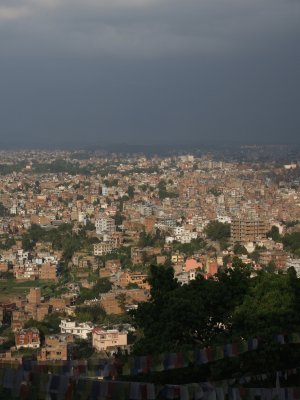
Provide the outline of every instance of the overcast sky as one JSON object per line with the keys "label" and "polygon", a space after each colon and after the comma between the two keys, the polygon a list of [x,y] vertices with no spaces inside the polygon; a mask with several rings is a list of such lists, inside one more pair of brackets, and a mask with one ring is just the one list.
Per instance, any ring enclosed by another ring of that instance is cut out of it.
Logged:
{"label": "overcast sky", "polygon": [[0,147],[81,146],[123,142],[145,144],[220,141],[238,141],[246,143],[300,143],[300,0],[0,0]]}

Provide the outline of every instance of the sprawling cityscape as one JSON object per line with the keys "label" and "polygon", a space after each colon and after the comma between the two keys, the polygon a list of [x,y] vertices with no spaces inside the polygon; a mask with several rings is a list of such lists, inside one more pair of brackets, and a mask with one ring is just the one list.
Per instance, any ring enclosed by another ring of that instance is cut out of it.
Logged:
{"label": "sprawling cityscape", "polygon": [[300,0],[0,0],[0,400],[300,400],[300,20]]}
{"label": "sprawling cityscape", "polygon": [[[42,367],[53,379],[58,376],[62,387],[51,390],[45,386],[39,388],[42,399],[48,390],[56,398],[66,398],[72,378],[84,382],[118,382],[125,394],[128,383],[139,385],[136,374],[150,384],[177,384],[186,389],[195,379],[225,380],[231,378],[236,391],[242,377],[248,374],[249,383],[259,374],[274,373],[283,369],[298,377],[300,283],[300,158],[295,149],[282,146],[243,146],[238,160],[235,153],[223,155],[219,152],[163,155],[119,154],[102,151],[30,150],[1,152],[0,177],[0,282],[1,364],[19,367],[27,363],[35,374]],[[235,354],[231,343],[228,356],[222,345],[252,338],[260,339],[254,360],[241,351]],[[214,350],[213,364],[192,357],[191,349]],[[178,359],[171,361],[145,361],[145,357],[167,353]],[[275,155],[277,150],[281,160],[268,161],[268,153]],[[147,385],[145,397],[130,398],[155,398]],[[19,388],[29,390],[33,384],[25,381]],[[5,380],[14,381],[4,374],[4,388],[12,389]],[[69,374],[54,375],[65,369]],[[79,398],[86,398],[77,387]],[[234,355],[244,361],[233,362]],[[281,338],[271,346],[273,337]],[[182,352],[189,352],[188,362]],[[132,361],[146,364],[132,366]],[[215,345],[222,353],[217,355]]]}

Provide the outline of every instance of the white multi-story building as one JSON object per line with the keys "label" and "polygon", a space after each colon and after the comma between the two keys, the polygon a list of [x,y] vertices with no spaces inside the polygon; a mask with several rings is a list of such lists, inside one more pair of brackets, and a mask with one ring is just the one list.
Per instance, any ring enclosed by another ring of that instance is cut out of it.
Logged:
{"label": "white multi-story building", "polygon": [[171,236],[167,236],[165,239],[165,243],[168,244],[172,243],[176,240],[175,237]]}
{"label": "white multi-story building", "polygon": [[192,239],[197,239],[198,235],[197,232],[192,232],[181,227],[176,227],[175,229],[174,227],[175,238],[177,241],[183,244],[184,243],[190,243]]}
{"label": "white multi-story building", "polygon": [[104,184],[102,187],[102,194],[103,196],[107,196],[108,194],[108,186],[107,188]]}
{"label": "white multi-story building", "polygon": [[218,214],[217,219],[219,222],[231,224],[231,218],[229,216],[223,215],[219,215]]}
{"label": "white multi-story building", "polygon": [[10,214],[12,215],[16,215],[17,213],[17,205],[13,205],[10,209]]}
{"label": "white multi-story building", "polygon": [[179,227],[175,227],[173,230],[173,233],[175,236],[182,235],[185,231],[184,227],[180,226],[177,226]]}
{"label": "white multi-story building", "polygon": [[95,221],[96,233],[99,234],[106,233],[110,233],[115,231],[115,222],[112,218],[104,217],[102,218],[100,218]]}
{"label": "white multi-story building", "polygon": [[88,334],[92,332],[94,328],[93,324],[89,322],[83,323],[78,323],[74,321],[66,320],[61,320],[61,322],[59,326],[62,334],[72,334],[82,339],[86,339],[88,338]]}
{"label": "white multi-story building", "polygon": [[83,223],[85,218],[86,218],[86,213],[81,211],[79,211],[78,214],[78,222]]}
{"label": "white multi-story building", "polygon": [[94,255],[97,256],[102,256],[111,253],[116,247],[110,242],[103,242],[99,243],[96,243],[93,245],[94,249]]}

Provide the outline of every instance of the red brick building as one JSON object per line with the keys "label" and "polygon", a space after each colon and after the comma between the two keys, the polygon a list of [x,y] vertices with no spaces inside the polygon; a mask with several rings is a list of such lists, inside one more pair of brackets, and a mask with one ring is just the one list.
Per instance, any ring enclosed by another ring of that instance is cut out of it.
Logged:
{"label": "red brick building", "polygon": [[39,348],[40,346],[40,337],[39,330],[35,328],[31,328],[27,329],[22,329],[16,332],[15,335],[15,344],[17,349],[22,348]]}

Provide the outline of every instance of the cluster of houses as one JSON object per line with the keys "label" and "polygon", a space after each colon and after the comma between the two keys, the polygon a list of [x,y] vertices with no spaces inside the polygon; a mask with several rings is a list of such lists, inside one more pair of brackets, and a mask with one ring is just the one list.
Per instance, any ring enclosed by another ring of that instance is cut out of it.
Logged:
{"label": "cluster of houses", "polygon": [[[76,346],[76,338],[91,341],[96,352],[127,347],[127,331],[95,326],[87,321],[83,323],[76,321],[75,302],[83,289],[92,289],[96,281],[105,277],[111,283],[112,289],[84,301],[85,306],[99,306],[108,314],[122,314],[149,299],[149,286],[146,266],[152,263],[159,265],[170,264],[173,268],[176,279],[182,284],[187,284],[200,274],[207,278],[213,276],[224,263],[225,257],[232,256],[235,242],[243,246],[248,252],[239,255],[244,262],[251,263],[256,268],[273,262],[277,268],[283,269],[290,265],[297,265],[300,274],[300,263],[289,259],[281,244],[267,238],[266,233],[275,224],[283,235],[285,227],[280,221],[300,221],[300,199],[299,182],[289,173],[298,169],[297,163],[291,168],[270,165],[257,169],[257,163],[246,163],[215,161],[210,156],[196,157],[192,155],[161,157],[102,155],[96,154],[74,161],[71,152],[22,152],[18,154],[2,153],[3,163],[11,168],[18,156],[26,161],[25,166],[2,176],[0,182],[0,280],[13,279],[18,283],[34,281],[53,282],[61,292],[57,295],[42,296],[41,289],[32,286],[26,298],[8,293],[0,305],[0,322],[10,321],[10,327],[14,333],[16,350],[23,348],[38,349],[38,358],[42,360],[68,359]],[[83,232],[86,238],[84,245],[72,253],[66,265],[75,282],[64,286],[58,281],[63,251],[42,239],[35,242],[31,251],[25,251],[22,239],[34,223],[45,230],[53,230],[68,223],[74,236]],[[205,228],[211,220],[230,224],[231,235],[224,249],[215,248],[183,253],[183,248],[199,238],[207,240]],[[25,328],[30,320],[42,321],[54,311],[61,314],[60,334],[47,335],[43,339],[35,328]],[[78,167],[78,172],[38,172],[38,167],[44,164],[51,165],[59,159],[66,161],[69,165]],[[258,260],[250,257],[260,247]],[[232,262],[228,257],[227,266]]]}
{"label": "cluster of houses", "polygon": [[[86,340],[91,339],[92,345],[96,352],[106,351],[111,352],[121,349],[128,349],[127,339],[128,331],[115,329],[109,329],[95,326],[90,323],[79,323],[69,320],[61,320],[60,328],[61,334],[50,334],[45,336],[44,343],[42,343],[39,330],[35,328],[20,329],[15,332],[15,350],[21,350],[30,349],[37,350],[37,359],[40,361],[55,361],[72,359],[76,353],[76,348],[75,339],[81,339]],[[11,357],[11,351],[5,357]]]}

